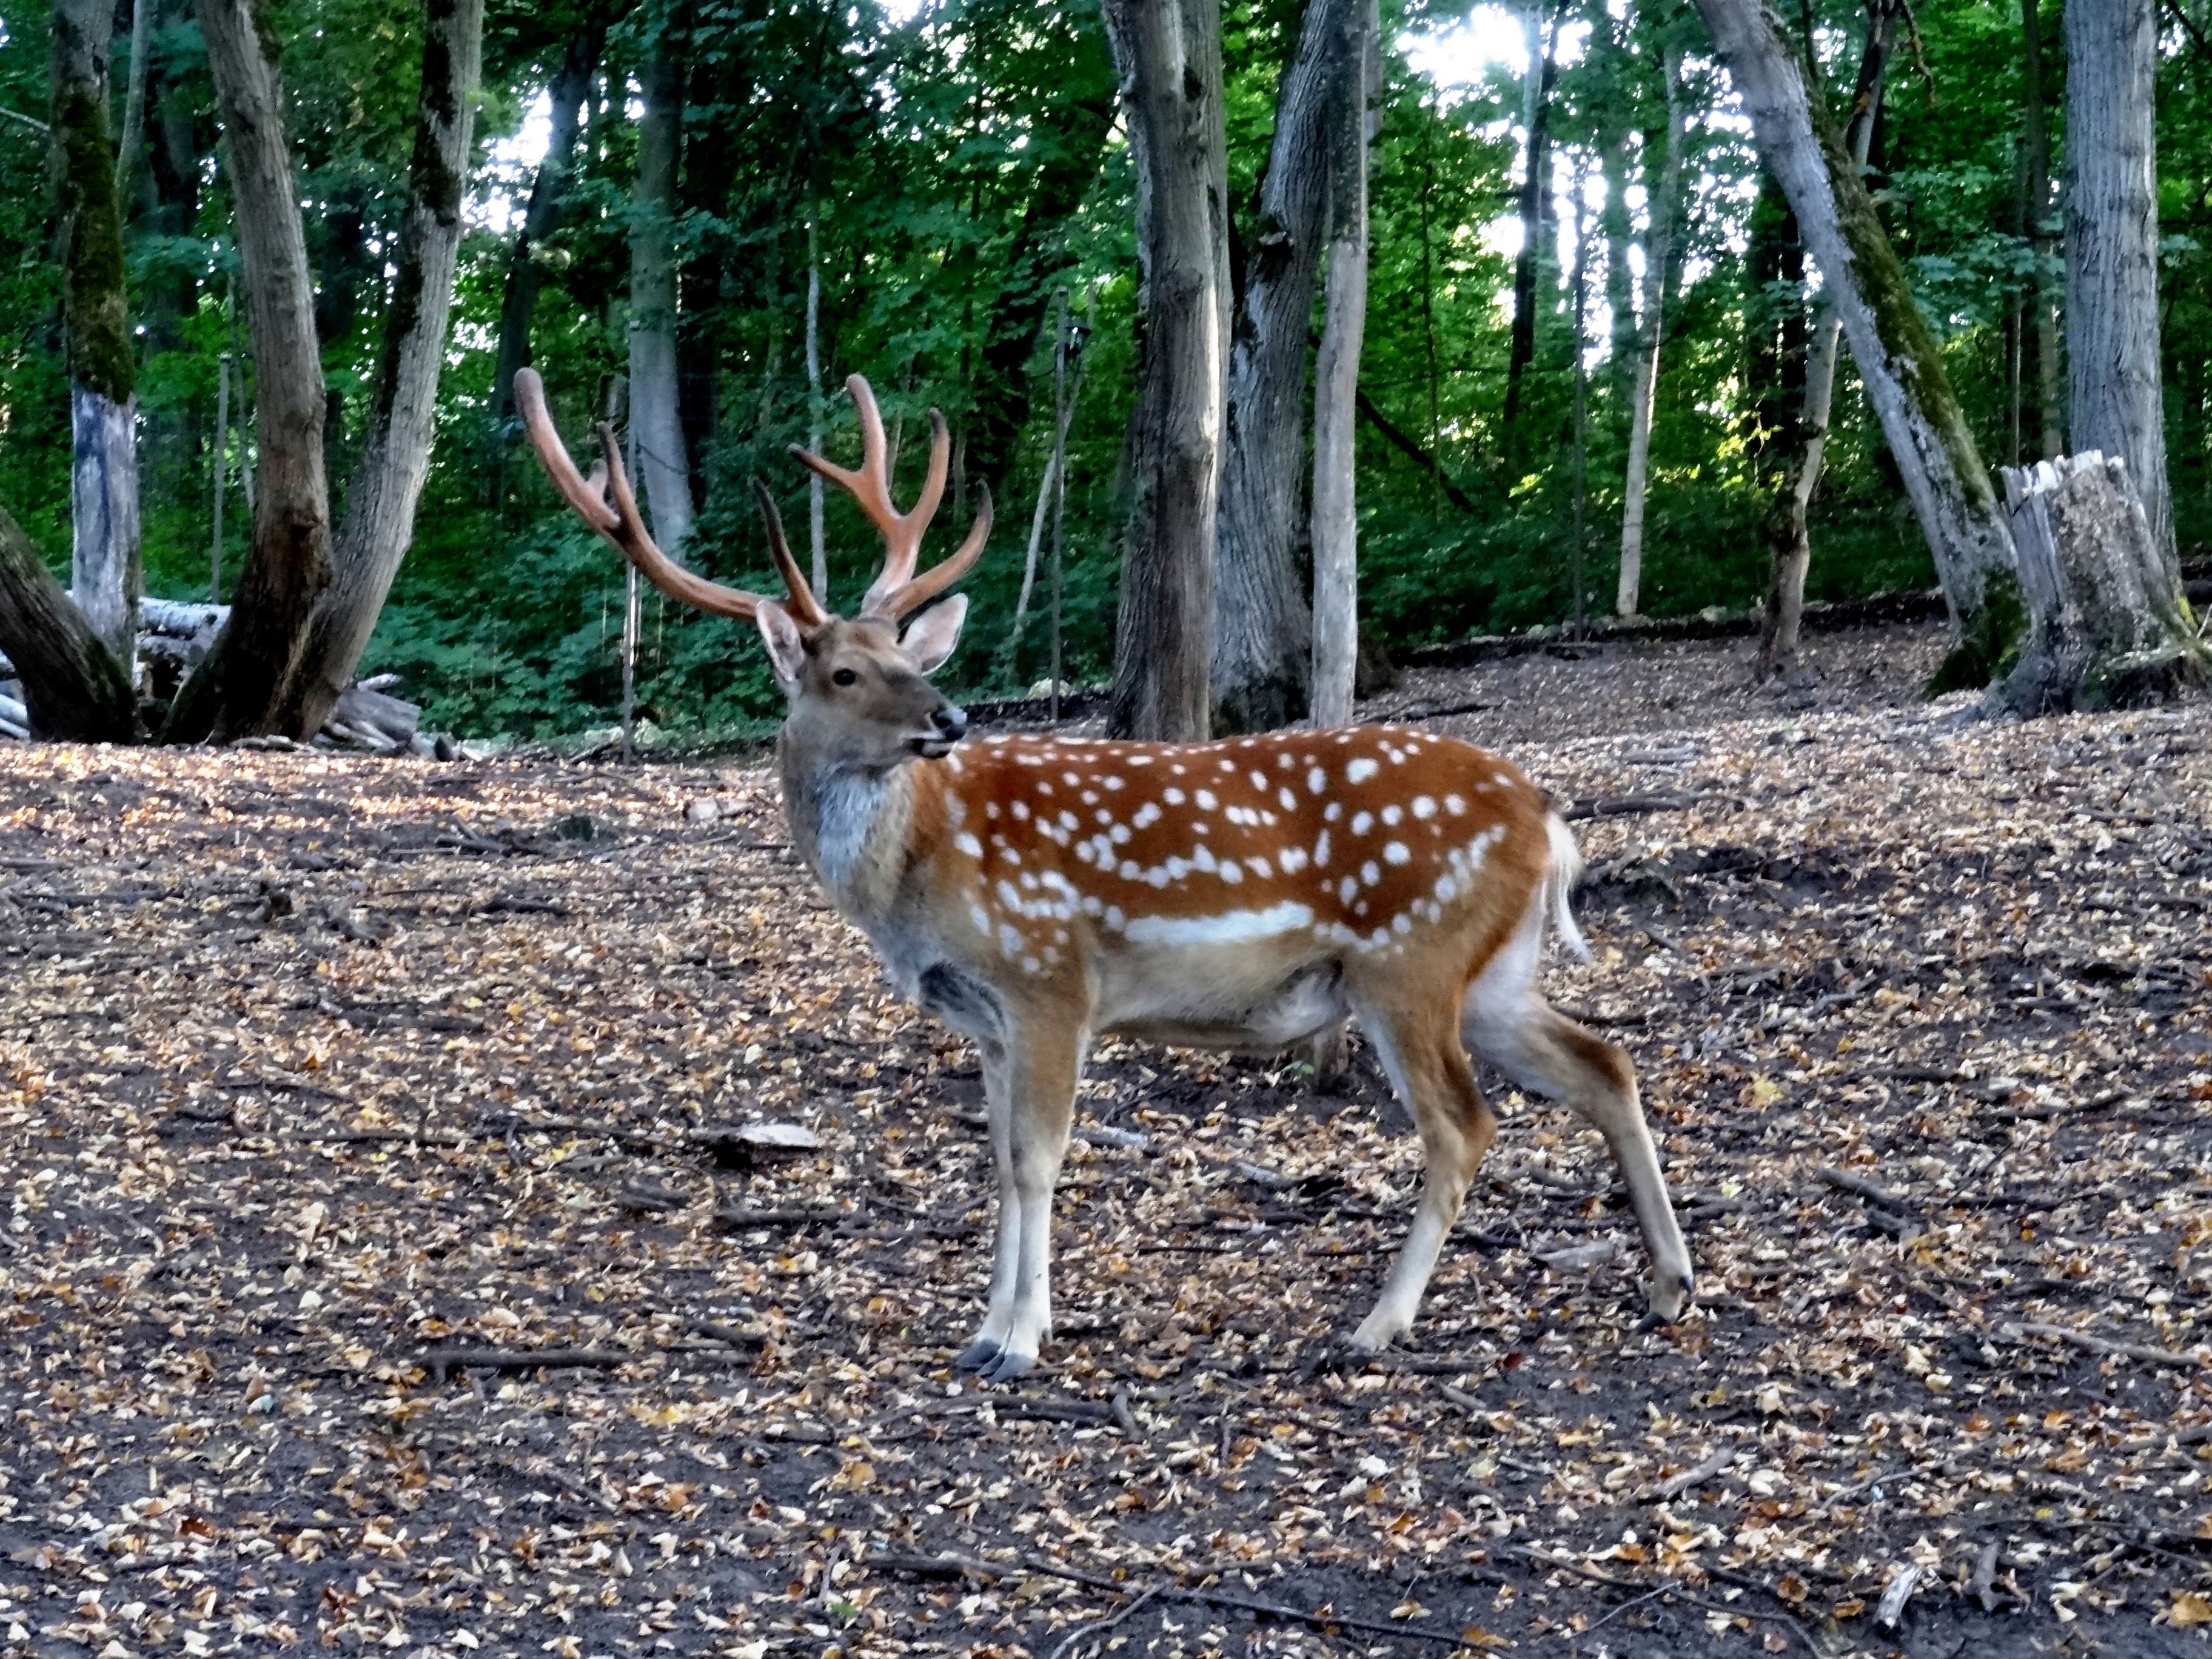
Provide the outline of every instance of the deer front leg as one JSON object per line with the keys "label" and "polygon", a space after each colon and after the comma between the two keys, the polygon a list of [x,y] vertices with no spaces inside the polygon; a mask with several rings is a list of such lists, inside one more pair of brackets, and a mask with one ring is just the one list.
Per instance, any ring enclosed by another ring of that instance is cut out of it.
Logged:
{"label": "deer front leg", "polygon": [[1041,1022],[1018,1027],[994,1061],[986,1054],[985,1082],[999,1190],[999,1225],[990,1304],[976,1339],[955,1363],[991,1382],[1010,1381],[1032,1369],[1050,1328],[1049,1265],[1052,1192],[1069,1139],[1082,1037],[1073,1026]]}

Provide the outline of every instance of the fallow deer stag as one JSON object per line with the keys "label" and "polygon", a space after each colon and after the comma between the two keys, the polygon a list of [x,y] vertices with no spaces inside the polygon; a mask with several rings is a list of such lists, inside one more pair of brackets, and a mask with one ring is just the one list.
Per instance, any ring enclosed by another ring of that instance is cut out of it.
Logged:
{"label": "fallow deer stag", "polygon": [[1546,927],[1587,955],[1568,907],[1580,860],[1569,830],[1536,787],[1510,764],[1465,743],[1399,727],[1300,730],[1189,746],[1020,735],[962,744],[967,718],[927,680],[953,650],[967,608],[960,595],[899,624],[975,564],[991,526],[988,497],[954,556],[918,575],[920,544],[946,482],[947,430],[935,410],[927,480],[910,512],[895,508],[881,419],[866,380],[851,378],[864,451],[856,472],[793,447],[797,459],[849,493],[882,534],[888,556],[854,618],[836,617],[817,603],[792,556],[770,497],[757,486],[771,551],[789,596],[782,601],[706,581],[667,560],[643,527],[611,434],[600,427],[605,472],[580,477],[550,422],[537,375],[523,371],[514,389],[531,441],[568,502],[665,593],[701,610],[756,623],[789,707],[778,750],[784,806],[793,842],[840,910],[867,933],[896,986],[980,1045],[1000,1191],[996,1254],[986,1317],[957,1364],[995,1382],[1029,1370],[1049,1331],[1050,1207],[1087,1046],[1101,1032],[1225,1050],[1280,1050],[1356,1015],[1420,1129],[1426,1164],[1422,1194],[1407,1242],[1352,1346],[1372,1353],[1407,1330],[1496,1123],[1476,1086],[1470,1048],[1522,1087],[1565,1102],[1596,1126],[1620,1167],[1653,1264],[1651,1315],[1672,1320],[1691,1298],[1692,1277],[1626,1054],[1547,1006],[1536,986]]}

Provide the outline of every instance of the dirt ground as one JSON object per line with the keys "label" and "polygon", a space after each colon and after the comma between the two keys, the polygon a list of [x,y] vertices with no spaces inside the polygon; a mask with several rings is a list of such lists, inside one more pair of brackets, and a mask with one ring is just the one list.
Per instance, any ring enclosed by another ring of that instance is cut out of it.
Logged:
{"label": "dirt ground", "polygon": [[1571,803],[1592,872],[1577,904],[1597,960],[1552,967],[1550,988],[1633,1054],[1701,1275],[1702,1304],[1675,1327],[1639,1330],[1638,1237],[1596,1137],[1488,1079],[1505,1122],[1407,1348],[1367,1366],[1340,1360],[1410,1213],[1418,1150],[1364,1054],[1344,1095],[1317,1094],[1302,1068],[1109,1045],[1091,1070],[1057,1212],[1059,1331],[1040,1372],[1006,1389],[956,1381],[947,1364],[981,1314],[992,1211],[974,1054],[887,994],[863,946],[792,863],[768,778],[755,766],[384,763],[307,753],[0,750],[0,1651],[10,1656],[337,1650],[446,1654],[1480,1655],[2195,1655],[2212,1626],[2212,708],[1991,726],[1912,696],[1935,638],[1895,629],[1819,638],[1808,684],[1751,695],[1740,644],[1600,649],[1417,676],[1377,706],[1505,750]]}

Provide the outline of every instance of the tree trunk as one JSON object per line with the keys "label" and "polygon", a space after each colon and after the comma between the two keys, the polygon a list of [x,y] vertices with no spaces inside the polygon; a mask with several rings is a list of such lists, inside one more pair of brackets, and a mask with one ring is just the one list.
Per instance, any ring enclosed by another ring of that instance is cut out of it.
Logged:
{"label": "tree trunk", "polygon": [[1329,235],[1323,332],[1316,362],[1312,528],[1314,579],[1312,722],[1316,727],[1345,725],[1352,720],[1358,653],[1357,592],[1358,526],[1355,490],[1358,376],[1367,301],[1370,112],[1379,91],[1378,21],[1372,0],[1359,0],[1352,47],[1340,64],[1329,149]]}
{"label": "tree trunk", "polygon": [[[1809,508],[1823,470],[1826,441],[1832,416],[1835,374],[1840,353],[1840,322],[1833,306],[1824,307],[1806,370],[1799,453],[1770,531],[1770,586],[1753,677],[1760,682],[1796,668],[1800,650],[1805,586],[1809,569]],[[1844,141],[1855,167],[1865,167],[1884,95],[1887,66],[1893,47],[1902,0],[1870,0],[1868,32]]]}
{"label": "tree trunk", "polygon": [[325,405],[298,185],[287,137],[277,39],[255,0],[197,0],[222,121],[254,367],[258,474],[252,499],[252,547],[234,586],[232,613],[214,648],[179,690],[163,730],[166,741],[220,740],[276,731],[278,693],[294,667],[302,623],[333,576],[323,435]]}
{"label": "tree trunk", "polygon": [[1279,83],[1273,132],[1231,341],[1216,562],[1212,672],[1215,729],[1225,732],[1266,730],[1286,725],[1306,712],[1313,636],[1298,556],[1308,365],[1316,273],[1328,220],[1333,121],[1340,118],[1345,67],[1353,60],[1368,0],[1308,0],[1296,47]]}
{"label": "tree trunk", "polygon": [[1202,740],[1209,732],[1211,620],[1230,296],[1227,267],[1226,166],[1218,0],[1104,0],[1109,36],[1128,101],[1127,126],[1135,179],[1140,285],[1137,330],[1137,390],[1127,444],[1132,499],[1127,526],[1108,729],[1114,736],[1163,740]]}
{"label": "tree trunk", "polygon": [[1110,54],[1088,8],[1069,8],[1060,14],[1070,36],[1055,98],[1031,133],[1029,153],[1037,157],[1030,195],[986,322],[966,428],[967,476],[988,486],[996,500],[1008,498],[1005,487],[1019,437],[1031,410],[1033,380],[1028,370],[1053,297],[1070,267],[1068,230],[1100,172],[1115,112],[1115,76]]}
{"label": "tree trunk", "polygon": [[0,509],[0,647],[21,685],[32,736],[62,742],[129,742],[134,735],[136,699],[123,667],[53,577],[34,546],[4,509]]}
{"label": "tree trunk", "polygon": [[1516,430],[1525,374],[1534,360],[1536,342],[1539,278],[1545,246],[1544,228],[1552,221],[1546,190],[1548,180],[1548,131],[1551,96],[1557,75],[1556,42],[1565,0],[1557,0],[1548,27],[1543,21],[1540,0],[1535,0],[1528,14],[1529,88],[1526,117],[1527,161],[1519,207],[1522,239],[1515,264],[1514,307],[1502,423],[1502,444],[1510,465],[1519,451]]}
{"label": "tree trunk", "polygon": [[[2056,459],[2063,451],[2059,377],[2061,357],[2055,305],[2048,290],[2047,270],[2050,260],[2050,155],[2042,67],[2042,40],[2037,0],[2021,0],[2023,61],[2023,140],[2026,151],[2025,214],[2021,233],[2027,239],[2037,266],[2026,298],[2033,313],[2042,453],[2045,459]],[[2023,330],[2023,349],[2028,337]]]}
{"label": "tree trunk", "polygon": [[1681,65],[1680,51],[1670,43],[1662,48],[1668,114],[1662,159],[1656,185],[1646,168],[1648,226],[1644,277],[1645,301],[1639,324],[1639,343],[1624,481],[1622,537],[1615,610],[1624,618],[1638,614],[1650,449],[1667,301],[1674,264],[1674,223],[1680,205],[1680,177],[1686,137],[1686,108],[1680,88]]}
{"label": "tree trunk", "polygon": [[605,46],[608,24],[603,13],[594,10],[569,40],[561,66],[550,85],[550,137],[508,264],[502,301],[493,389],[493,416],[497,422],[513,419],[512,386],[514,372],[532,362],[531,329],[544,272],[539,256],[544,243],[557,228],[573,175],[582,112]]}
{"label": "tree trunk", "polygon": [[1698,8],[1749,115],[1763,159],[1791,201],[1806,246],[1815,259],[1930,550],[1951,610],[1951,647],[1929,687],[1933,692],[1987,684],[2017,639],[2024,619],[2008,528],[1933,337],[1917,307],[1868,193],[1824,106],[1808,100],[1802,71],[1764,0],[1698,0]]}
{"label": "tree trunk", "polygon": [[148,82],[148,62],[152,14],[155,0],[133,0],[129,73],[123,112],[123,128],[117,149],[114,165],[114,190],[119,204],[129,199],[141,152]]}
{"label": "tree trunk", "polygon": [[72,594],[88,626],[129,672],[135,651],[137,599],[142,585],[133,352],[129,327],[120,213],[108,127],[108,58],[114,12],[106,0],[58,0],[53,17],[50,71],[50,108],[64,270],[63,300],[72,424]]}
{"label": "tree trunk", "polygon": [[2203,687],[2212,657],[2188,620],[2178,580],[2122,461],[2092,451],[2025,469],[2004,468],[2006,495],[2031,622],[2028,642],[2012,672],[1989,693],[1991,707],[2028,717],[2051,713],[2146,706]]}
{"label": "tree trunk", "polygon": [[362,453],[349,481],[336,542],[335,580],[315,604],[277,702],[274,727],[301,740],[320,729],[333,703],[350,684],[409,544],[432,449],[437,389],[447,344],[480,65],[483,0],[428,0],[409,197]]}
{"label": "tree trunk", "polygon": [[2158,290],[2158,211],[2154,120],[2158,56],[2156,0],[2105,0],[2068,6],[2063,15],[2067,53],[2066,326],[2071,440],[2077,451],[2096,450],[2123,459],[2148,520],[2153,542],[2173,585],[2179,580],[2164,441]]}
{"label": "tree trunk", "polygon": [[684,108],[683,25],[671,4],[656,18],[640,78],[643,97],[632,219],[629,343],[631,419],[654,537],[664,550],[678,557],[690,526],[692,511],[686,447],[679,414],[676,333],[678,302],[674,235]]}

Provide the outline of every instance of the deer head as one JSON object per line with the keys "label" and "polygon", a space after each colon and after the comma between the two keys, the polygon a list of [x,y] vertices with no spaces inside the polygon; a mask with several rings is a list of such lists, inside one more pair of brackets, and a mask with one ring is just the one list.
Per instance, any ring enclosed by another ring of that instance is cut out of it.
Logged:
{"label": "deer head", "polygon": [[775,563],[787,591],[783,600],[724,586],[685,570],[660,550],[644,526],[611,426],[598,424],[602,455],[588,478],[580,473],[550,420],[539,374],[526,368],[515,376],[514,396],[526,434],[556,489],[580,518],[614,545],[641,575],[672,599],[704,612],[753,621],[762,635],[775,678],[787,698],[787,732],[829,766],[877,770],[914,758],[941,757],[966,731],[966,716],[927,682],[956,647],[966,613],[967,598],[958,594],[900,625],[971,568],[983,550],[993,520],[987,490],[968,536],[951,558],[917,575],[921,540],[942,499],[949,460],[950,436],[940,412],[931,410],[932,449],[927,479],[914,507],[902,514],[892,501],[888,449],[879,411],[866,379],[855,374],[846,383],[859,411],[863,453],[860,468],[848,471],[795,445],[793,456],[851,495],[884,538],[886,559],[855,617],[840,618],[817,600],[788,546],[774,498],[757,479],[753,483]]}

